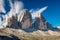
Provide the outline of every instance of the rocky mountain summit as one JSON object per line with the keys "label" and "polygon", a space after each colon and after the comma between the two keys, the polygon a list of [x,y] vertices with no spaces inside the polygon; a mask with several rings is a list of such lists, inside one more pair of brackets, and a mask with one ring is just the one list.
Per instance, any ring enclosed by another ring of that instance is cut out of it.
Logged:
{"label": "rocky mountain summit", "polygon": [[[36,30],[34,31],[39,30],[45,30],[43,31],[48,30],[54,30],[54,29],[51,24],[48,23],[42,14],[38,13],[36,13],[35,18],[34,24],[33,22],[32,24],[32,19],[31,15],[27,9],[24,9],[20,16],[18,17],[18,14],[12,15],[12,17],[8,18],[7,21],[7,27],[9,28],[22,29],[27,31],[30,30],[28,31],[32,31]],[[19,18],[19,22],[17,19]]]}
{"label": "rocky mountain summit", "polygon": [[[35,18],[34,26],[35,26],[42,30],[46,30],[47,28],[47,24],[46,19],[41,15],[43,14],[37,13],[36,17]],[[36,26],[36,24],[37,24],[37,25]]]}
{"label": "rocky mountain summit", "polygon": [[30,27],[32,23],[32,19],[31,15],[26,8],[21,14],[19,21],[20,21],[22,25],[22,29],[25,29]]}

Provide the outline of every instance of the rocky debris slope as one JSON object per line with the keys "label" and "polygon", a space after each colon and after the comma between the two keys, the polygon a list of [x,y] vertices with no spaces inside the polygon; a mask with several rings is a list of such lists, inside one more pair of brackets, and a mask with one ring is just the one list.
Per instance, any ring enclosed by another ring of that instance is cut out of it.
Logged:
{"label": "rocky debris slope", "polygon": [[[42,31],[40,30],[32,32],[26,32],[20,29],[16,29],[8,28],[2,28],[4,29],[0,29],[0,39],[2,39],[3,40],[4,38],[7,39],[8,39],[21,40],[38,40],[36,39],[41,40],[50,40],[51,37],[51,40],[60,40],[60,32],[55,32],[51,30],[47,31]],[[3,39],[2,38],[3,36]]]}

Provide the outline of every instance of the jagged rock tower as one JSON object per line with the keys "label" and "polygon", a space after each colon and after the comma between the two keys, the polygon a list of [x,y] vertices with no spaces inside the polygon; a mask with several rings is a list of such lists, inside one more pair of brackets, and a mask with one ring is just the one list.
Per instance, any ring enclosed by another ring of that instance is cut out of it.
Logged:
{"label": "jagged rock tower", "polygon": [[7,27],[12,28],[18,29],[19,28],[18,25],[17,14],[13,15],[9,18],[7,20]]}
{"label": "jagged rock tower", "polygon": [[37,13],[35,17],[34,27],[35,27],[41,30],[46,30],[47,28],[47,23],[45,19],[42,15],[43,14]]}
{"label": "jagged rock tower", "polygon": [[23,29],[29,28],[31,26],[32,22],[31,14],[29,13],[27,9],[25,9],[21,14],[20,19],[19,19],[22,25],[21,29],[22,28]]}

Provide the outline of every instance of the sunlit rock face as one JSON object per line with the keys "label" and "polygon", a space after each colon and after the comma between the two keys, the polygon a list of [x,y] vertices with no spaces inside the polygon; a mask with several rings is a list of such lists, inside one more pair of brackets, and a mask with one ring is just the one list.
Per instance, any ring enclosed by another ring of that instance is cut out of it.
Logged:
{"label": "sunlit rock face", "polygon": [[18,25],[17,15],[12,15],[12,17],[8,18],[7,21],[7,27],[13,28],[17,28],[15,29],[19,28]]}
{"label": "sunlit rock face", "polygon": [[45,30],[47,29],[47,24],[46,20],[42,15],[42,14],[37,13],[37,16],[35,18],[34,27],[38,27],[38,29]]}
{"label": "sunlit rock face", "polygon": [[21,14],[20,19],[19,17],[19,21],[20,21],[22,25],[22,29],[25,29],[30,27],[32,22],[31,14],[29,13],[27,9],[25,9]]}

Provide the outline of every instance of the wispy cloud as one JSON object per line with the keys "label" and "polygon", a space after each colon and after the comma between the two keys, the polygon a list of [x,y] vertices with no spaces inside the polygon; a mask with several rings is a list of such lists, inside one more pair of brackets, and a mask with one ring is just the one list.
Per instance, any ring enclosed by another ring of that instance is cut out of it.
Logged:
{"label": "wispy cloud", "polygon": [[0,12],[6,13],[5,9],[4,8],[4,0],[0,0]]}
{"label": "wispy cloud", "polygon": [[41,13],[46,10],[48,6],[46,6],[42,8],[37,11],[36,13]]}
{"label": "wispy cloud", "polygon": [[11,9],[8,13],[11,17],[12,13],[13,15],[17,13],[17,14],[21,12],[20,11],[23,9],[24,5],[23,7],[23,2],[19,1],[14,1],[14,5],[11,0],[9,0],[9,1],[11,8]]}
{"label": "wispy cloud", "polygon": [[14,4],[15,13],[19,13],[23,8],[23,4],[20,0],[20,2],[18,1],[17,0]]}
{"label": "wispy cloud", "polygon": [[[6,11],[4,7],[5,3],[4,5],[4,0],[0,0],[0,13],[3,12],[1,13],[6,13]],[[0,15],[0,28],[3,28],[4,22],[6,20],[2,21],[3,17],[5,19],[3,15]]]}
{"label": "wispy cloud", "polygon": [[[8,18],[13,17],[11,16],[16,14],[17,13],[18,15],[23,8],[24,7],[22,2],[20,1],[14,1],[14,5],[12,2],[12,0],[9,0],[10,5],[11,9],[10,10],[6,15],[2,16],[3,17],[3,21],[2,22],[0,17],[0,26],[2,27],[6,27],[7,23],[8,22],[6,22]],[[4,4],[4,0],[0,0],[0,5],[1,9],[0,7],[0,12],[4,12],[5,14]]]}
{"label": "wispy cloud", "polygon": [[31,14],[33,19],[34,19],[38,12],[40,14],[47,9],[48,6],[46,6],[37,10],[32,9],[29,11]]}
{"label": "wispy cloud", "polygon": [[60,26],[57,26],[58,29],[60,29]]}

